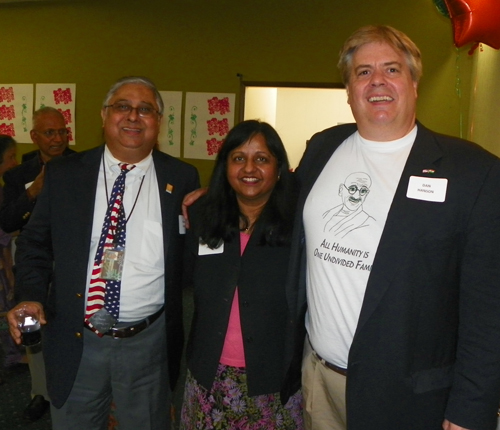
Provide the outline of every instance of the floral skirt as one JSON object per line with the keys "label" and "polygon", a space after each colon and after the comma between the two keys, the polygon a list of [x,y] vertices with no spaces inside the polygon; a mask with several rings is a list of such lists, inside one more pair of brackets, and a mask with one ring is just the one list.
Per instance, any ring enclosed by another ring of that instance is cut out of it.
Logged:
{"label": "floral skirt", "polygon": [[180,426],[180,430],[219,429],[260,430],[303,430],[304,426],[302,414],[302,396],[300,391],[296,393],[290,398],[284,407],[281,402],[279,393],[260,395],[252,397],[248,396],[245,369],[219,364],[215,380],[210,391],[199,385],[188,370],[186,381]]}

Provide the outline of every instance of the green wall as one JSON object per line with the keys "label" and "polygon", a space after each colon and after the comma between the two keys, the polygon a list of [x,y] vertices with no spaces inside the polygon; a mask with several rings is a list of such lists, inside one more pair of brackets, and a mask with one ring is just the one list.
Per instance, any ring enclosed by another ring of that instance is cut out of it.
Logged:
{"label": "green wall", "polygon": [[[336,66],[339,49],[347,36],[360,26],[368,24],[386,24],[394,26],[405,32],[417,43],[423,54],[424,72],[419,91],[418,118],[427,126],[437,131],[457,136],[466,135],[472,61],[465,47],[458,51],[453,45],[451,21],[439,14],[431,0],[384,0],[380,2],[361,0],[76,0],[0,3],[2,54],[0,83],[76,83],[76,111],[77,151],[88,149],[101,143],[100,105],[107,89],[119,77],[134,74],[149,76],[161,90],[170,91],[230,92],[239,95],[238,72],[248,81],[309,82],[341,82]],[[198,167],[204,184],[208,179],[212,161],[188,160]],[[20,145],[20,153],[33,149],[32,145]]]}

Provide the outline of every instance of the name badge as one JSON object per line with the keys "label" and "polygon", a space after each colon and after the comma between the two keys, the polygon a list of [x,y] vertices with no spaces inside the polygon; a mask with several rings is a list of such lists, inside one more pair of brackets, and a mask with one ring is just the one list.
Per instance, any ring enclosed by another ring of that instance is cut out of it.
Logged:
{"label": "name badge", "polygon": [[183,235],[186,234],[186,226],[185,219],[183,215],[179,215],[179,220],[178,218],[179,224],[179,234]]}
{"label": "name badge", "polygon": [[411,176],[408,184],[407,197],[409,198],[426,201],[437,202],[445,202],[448,180],[445,178],[435,178]]}
{"label": "name badge", "polygon": [[224,244],[222,240],[220,244],[217,248],[213,249],[209,248],[207,244],[202,243],[200,238],[198,255],[202,256],[203,255],[209,255],[222,254],[224,250]]}

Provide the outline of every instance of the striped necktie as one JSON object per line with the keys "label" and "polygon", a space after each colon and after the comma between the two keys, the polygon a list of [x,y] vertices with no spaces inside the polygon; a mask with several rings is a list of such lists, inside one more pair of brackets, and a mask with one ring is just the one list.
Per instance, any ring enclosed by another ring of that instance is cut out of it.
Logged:
{"label": "striped necktie", "polygon": [[85,323],[100,337],[112,327],[119,317],[121,280],[102,279],[103,257],[105,250],[111,247],[124,247],[126,238],[126,220],[123,207],[123,198],[126,174],[135,167],[135,165],[120,163],[121,172],[114,183],[105,217],[93,267],[87,301],[85,319]]}

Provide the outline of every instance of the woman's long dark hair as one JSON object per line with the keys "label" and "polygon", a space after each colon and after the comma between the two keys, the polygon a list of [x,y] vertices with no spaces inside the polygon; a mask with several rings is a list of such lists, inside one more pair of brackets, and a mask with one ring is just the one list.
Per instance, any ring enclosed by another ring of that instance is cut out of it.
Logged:
{"label": "woman's long dark hair", "polygon": [[260,243],[280,246],[290,243],[296,198],[293,174],[290,173],[288,158],[282,141],[275,129],[267,123],[255,120],[248,120],[240,123],[230,130],[218,154],[210,182],[208,192],[201,204],[200,212],[202,216],[198,232],[203,241],[211,248],[216,248],[221,240],[229,242],[240,232],[240,218],[248,222],[247,218],[240,211],[235,192],[229,183],[227,177],[227,163],[229,155],[234,149],[249,141],[254,136],[260,134],[264,137],[269,151],[276,157],[279,178],[263,210],[258,219],[259,229],[262,233]]}

